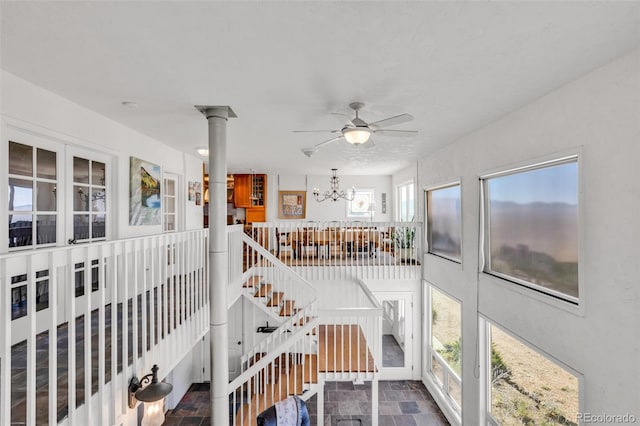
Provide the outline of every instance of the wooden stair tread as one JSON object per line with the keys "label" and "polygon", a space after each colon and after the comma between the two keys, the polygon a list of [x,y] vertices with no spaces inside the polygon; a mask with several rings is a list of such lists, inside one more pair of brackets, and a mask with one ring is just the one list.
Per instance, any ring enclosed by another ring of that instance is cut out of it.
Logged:
{"label": "wooden stair tread", "polygon": [[293,300],[284,300],[283,303],[282,307],[279,314],[281,316],[291,316],[296,313],[295,305],[295,301]]}
{"label": "wooden stair tread", "polygon": [[261,276],[252,276],[243,284],[243,288],[252,288],[254,287],[261,282],[262,278]]}
{"label": "wooden stair tread", "polygon": [[311,321],[312,317],[306,316],[301,318],[293,325],[300,326],[302,326],[308,322]]}
{"label": "wooden stair tread", "polygon": [[266,306],[271,307],[278,307],[282,301],[284,297],[284,292],[273,292]]}
{"label": "wooden stair tread", "polygon": [[263,284],[254,295],[256,297],[267,297],[271,294],[272,290],[272,284]]}

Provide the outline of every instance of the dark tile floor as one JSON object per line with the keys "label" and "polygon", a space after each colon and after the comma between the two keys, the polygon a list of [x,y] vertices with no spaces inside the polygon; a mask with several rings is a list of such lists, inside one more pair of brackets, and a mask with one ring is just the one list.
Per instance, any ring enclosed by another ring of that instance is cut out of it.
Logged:
{"label": "dark tile floor", "polygon": [[[418,381],[379,381],[379,426],[444,426],[449,424],[422,383]],[[356,386],[351,382],[325,382],[324,398],[325,426],[334,426],[371,425],[371,382]],[[209,384],[194,384],[175,409],[167,413],[164,425],[210,425],[209,396]],[[313,396],[307,403],[312,425],[317,426],[317,397]]]}
{"label": "dark tile floor", "polygon": [[382,336],[382,347],[383,363],[383,367],[404,367],[404,351],[398,343],[393,335],[386,335],[386,334]]}

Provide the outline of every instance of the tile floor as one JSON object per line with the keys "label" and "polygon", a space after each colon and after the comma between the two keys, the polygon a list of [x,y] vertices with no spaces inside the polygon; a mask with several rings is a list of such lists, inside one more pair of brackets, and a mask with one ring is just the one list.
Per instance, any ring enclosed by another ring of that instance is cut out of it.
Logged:
{"label": "tile floor", "polygon": [[[379,426],[444,426],[449,424],[422,383],[418,381],[379,381]],[[371,425],[371,382],[356,386],[351,382],[326,382],[324,400],[325,426],[350,426]],[[164,425],[210,425],[209,398],[209,384],[194,384],[175,409],[167,413]],[[313,396],[307,403],[312,425],[317,425],[317,397]]]}
{"label": "tile floor", "polygon": [[383,363],[383,367],[404,367],[404,351],[398,343],[393,335],[388,335],[386,334],[382,336],[382,347]]}

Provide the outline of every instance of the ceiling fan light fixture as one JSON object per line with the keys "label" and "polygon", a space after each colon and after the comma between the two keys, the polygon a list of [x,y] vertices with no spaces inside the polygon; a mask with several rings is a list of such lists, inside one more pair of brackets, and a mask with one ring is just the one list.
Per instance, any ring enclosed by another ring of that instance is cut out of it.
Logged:
{"label": "ceiling fan light fixture", "polygon": [[357,145],[366,143],[369,139],[371,135],[371,131],[367,128],[345,128],[342,132],[344,137],[346,141],[352,144]]}

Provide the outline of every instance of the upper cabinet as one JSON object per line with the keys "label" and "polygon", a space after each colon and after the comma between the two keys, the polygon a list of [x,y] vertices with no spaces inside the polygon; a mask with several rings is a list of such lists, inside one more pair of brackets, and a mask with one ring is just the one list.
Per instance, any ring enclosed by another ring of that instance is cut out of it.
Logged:
{"label": "upper cabinet", "polygon": [[240,175],[236,174],[234,177],[234,191],[233,198],[235,207],[239,207],[246,208],[251,207],[251,175]]}
{"label": "upper cabinet", "polygon": [[249,175],[251,174],[236,174],[234,177],[234,187],[233,194],[234,206],[243,208],[260,207],[264,208],[266,204],[267,176],[263,174]]}

